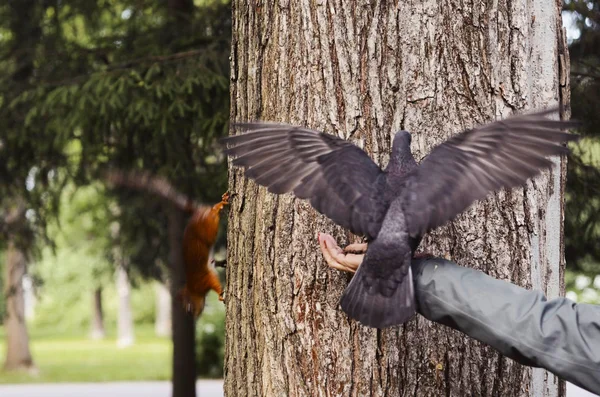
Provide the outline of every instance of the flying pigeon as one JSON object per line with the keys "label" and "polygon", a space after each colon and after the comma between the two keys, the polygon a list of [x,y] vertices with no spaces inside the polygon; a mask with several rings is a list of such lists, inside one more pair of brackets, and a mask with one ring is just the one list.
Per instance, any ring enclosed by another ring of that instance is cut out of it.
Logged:
{"label": "flying pigeon", "polygon": [[341,297],[341,307],[349,316],[368,326],[382,328],[406,322],[415,315],[415,301],[410,263],[424,233],[444,224],[465,210],[473,203],[502,188],[509,189],[523,184],[530,178],[551,167],[552,163],[547,157],[566,154],[569,150],[561,143],[576,140],[577,136],[560,131],[578,125],[573,121],[552,120],[546,116],[556,113],[557,109],[519,115],[464,131],[435,147],[421,163],[417,164],[410,150],[411,136],[406,130],[395,133],[389,163],[383,171],[362,149],[349,142],[332,135],[298,126],[270,123],[241,123],[234,125],[248,133],[223,138],[225,154],[233,157],[232,164],[244,168],[246,176],[276,194],[292,192],[299,198],[308,200],[315,209],[354,234],[365,236],[369,244],[363,261]]}

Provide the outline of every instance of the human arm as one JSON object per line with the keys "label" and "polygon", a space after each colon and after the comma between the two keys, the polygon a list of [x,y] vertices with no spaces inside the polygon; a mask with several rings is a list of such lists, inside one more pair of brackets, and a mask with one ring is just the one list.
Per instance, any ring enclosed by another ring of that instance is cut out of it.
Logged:
{"label": "human arm", "polygon": [[[558,376],[594,393],[600,394],[600,306],[576,303],[562,297],[548,300],[541,291],[527,290],[505,281],[495,279],[479,271],[460,266],[440,258],[414,259],[412,265],[418,313],[429,320],[449,326],[493,347],[504,355],[524,365],[546,368]],[[356,254],[348,254],[339,248],[331,236],[320,234],[319,239],[325,259],[332,267],[348,271],[357,268],[362,258]]]}

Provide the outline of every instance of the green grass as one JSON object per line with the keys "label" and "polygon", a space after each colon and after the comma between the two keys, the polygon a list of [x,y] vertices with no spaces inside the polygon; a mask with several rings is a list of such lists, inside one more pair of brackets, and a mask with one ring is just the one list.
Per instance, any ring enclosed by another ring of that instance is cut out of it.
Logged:
{"label": "green grass", "polygon": [[[68,335],[51,336],[44,333],[37,334],[33,331],[30,344],[34,361],[38,369],[38,374],[30,374],[22,372],[0,372],[0,384],[13,383],[78,382],[95,382],[129,380],[170,380],[171,370],[172,344],[169,339],[161,339],[152,335],[151,329],[136,329],[136,341],[133,346],[126,348],[117,348],[115,337],[100,341],[91,341],[84,336]],[[4,361],[5,353],[4,334],[0,328],[0,356]]]}

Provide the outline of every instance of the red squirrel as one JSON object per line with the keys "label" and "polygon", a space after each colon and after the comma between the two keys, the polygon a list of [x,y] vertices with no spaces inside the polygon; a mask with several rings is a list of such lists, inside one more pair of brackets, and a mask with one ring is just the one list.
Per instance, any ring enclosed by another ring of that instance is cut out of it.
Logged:
{"label": "red squirrel", "polygon": [[183,244],[183,254],[186,276],[186,283],[180,292],[180,296],[186,310],[193,312],[195,319],[202,313],[205,303],[205,296],[211,289],[219,294],[219,300],[223,302],[223,292],[218,276],[213,267],[209,263],[209,257],[210,251],[215,242],[218,230],[221,209],[228,204],[229,194],[224,193],[220,202],[211,207],[205,206],[200,206],[195,210],[184,231]]}
{"label": "red squirrel", "polygon": [[221,210],[229,203],[229,193],[223,194],[220,202],[211,207],[206,205],[195,203],[184,195],[176,191],[172,185],[165,179],[142,172],[134,172],[126,173],[119,171],[110,171],[106,178],[110,183],[153,193],[169,201],[186,212],[192,214],[184,231],[182,248],[185,267],[186,279],[184,287],[179,291],[178,296],[187,312],[193,313],[196,320],[204,310],[206,294],[212,289],[219,294],[219,300],[223,301],[223,290],[217,274],[209,260],[210,252],[215,242],[218,230]]}

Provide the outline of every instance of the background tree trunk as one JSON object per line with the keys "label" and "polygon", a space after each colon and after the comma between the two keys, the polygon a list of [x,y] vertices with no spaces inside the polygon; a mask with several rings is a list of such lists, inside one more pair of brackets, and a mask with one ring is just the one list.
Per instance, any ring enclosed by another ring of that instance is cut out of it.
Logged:
{"label": "background tree trunk", "polygon": [[126,270],[122,263],[117,267],[116,274],[116,282],[118,295],[119,299],[118,304],[117,333],[117,345],[120,347],[132,346],[135,340],[133,319],[130,300],[131,288],[129,278]]}
{"label": "background tree trunk", "polygon": [[156,305],[155,334],[158,336],[164,337],[171,336],[171,297],[169,289],[163,282],[155,282]]}
{"label": "background tree trunk", "polygon": [[[14,202],[17,208],[13,209],[9,216],[10,220],[4,220],[9,227],[8,236],[8,245],[5,268],[5,279],[6,316],[4,320],[6,332],[6,344],[7,348],[4,369],[11,369],[26,368],[33,369],[34,365],[29,347],[29,338],[26,326],[23,287],[23,277],[26,273],[26,257],[22,246],[16,243],[23,240],[24,225],[26,225],[25,214],[26,207],[20,193],[14,192],[2,198],[4,204]],[[6,3],[6,12],[11,16],[10,30],[13,36],[12,42],[16,43],[12,50],[18,66],[12,73],[10,77],[13,83],[26,87],[34,69],[33,54],[42,31],[40,22],[43,16],[37,11],[34,0]]]}
{"label": "background tree trunk", "polygon": [[178,293],[185,283],[185,270],[182,251],[183,233],[185,226],[183,212],[173,207],[169,209],[168,224],[170,259],[170,269],[172,313],[173,365],[173,392],[172,397],[196,397],[196,392],[195,388],[196,372],[195,349],[195,326],[193,317],[184,311],[181,301],[177,299]]}
{"label": "background tree trunk", "polygon": [[[366,149],[381,166],[387,164],[392,133],[403,128],[413,133],[412,148],[417,160],[425,156],[433,145],[464,129],[518,112],[564,102],[568,75],[559,3],[515,0],[460,2],[456,1],[376,2],[361,1],[265,1],[249,2],[234,0],[231,78],[232,122],[258,119],[296,123],[341,136]],[[405,325],[381,331],[360,326],[339,310],[338,301],[350,277],[326,267],[321,257],[316,239],[317,231],[334,232],[340,245],[357,240],[315,212],[307,202],[270,194],[243,178],[239,169],[230,173],[230,191],[238,194],[232,201],[228,230],[227,302],[225,376],[225,393],[230,396],[300,396],[333,395],[339,396],[466,395],[554,396],[564,393],[564,387],[552,374],[540,369],[532,370],[500,356],[497,352],[448,328],[434,324],[419,316]],[[562,236],[564,160],[556,159],[557,167],[522,188],[494,195],[425,239],[420,248],[529,288],[541,288],[552,298],[562,292],[563,253]]]}
{"label": "background tree trunk", "polygon": [[104,339],[106,334],[105,331],[103,319],[104,319],[103,313],[102,302],[102,288],[98,287],[93,291],[92,298],[92,313],[91,330],[90,337],[95,340]]}
{"label": "background tree trunk", "polygon": [[4,291],[6,302],[6,316],[4,320],[4,326],[6,334],[6,357],[4,365],[4,370],[30,369],[35,368],[29,346],[29,337],[25,317],[25,307],[23,289],[23,277],[26,272],[26,258],[24,252],[15,244],[13,240],[9,240],[6,255],[5,271],[4,275],[5,285]]}

